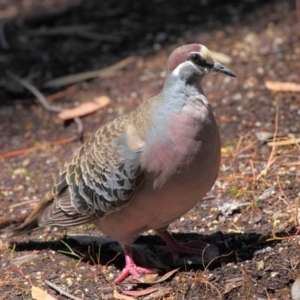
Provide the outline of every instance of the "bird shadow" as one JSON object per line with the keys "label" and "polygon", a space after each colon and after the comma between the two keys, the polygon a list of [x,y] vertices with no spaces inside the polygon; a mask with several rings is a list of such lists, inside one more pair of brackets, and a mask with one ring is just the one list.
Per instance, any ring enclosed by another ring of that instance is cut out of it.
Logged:
{"label": "bird shadow", "polygon": [[[196,271],[206,269],[212,270],[228,263],[237,263],[250,260],[263,251],[268,251],[268,247],[273,247],[282,240],[278,238],[291,237],[296,229],[291,229],[290,232],[282,232],[276,233],[277,239],[271,239],[272,233],[262,234],[253,232],[241,233],[227,233],[217,232],[210,235],[191,233],[177,233],[173,235],[179,243],[184,243],[192,241],[201,241],[218,248],[218,253],[208,261],[203,262],[203,257],[192,255],[184,255],[175,263],[169,253],[161,257],[159,254],[165,245],[159,236],[155,235],[145,235],[141,236],[132,244],[134,257],[137,262],[150,267],[154,266],[159,269],[166,270],[183,266],[186,271],[192,270]],[[98,264],[104,266],[112,264],[118,269],[124,268],[124,260],[121,247],[114,239],[94,236],[66,236],[62,239],[51,241],[44,241],[32,240],[25,242],[18,242],[14,241],[10,243],[10,248],[17,252],[33,251],[52,250],[67,256],[72,257],[92,265]]]}

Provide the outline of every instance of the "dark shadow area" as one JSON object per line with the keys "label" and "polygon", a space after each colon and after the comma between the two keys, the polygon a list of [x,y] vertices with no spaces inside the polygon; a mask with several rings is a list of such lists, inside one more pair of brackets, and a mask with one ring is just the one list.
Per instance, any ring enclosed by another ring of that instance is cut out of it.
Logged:
{"label": "dark shadow area", "polygon": [[[159,250],[165,245],[163,241],[160,237],[151,235],[147,236],[140,236],[132,246],[144,246],[145,249],[149,249],[157,258],[163,264],[169,266],[169,268],[182,267],[186,270],[203,270],[205,265],[209,265],[209,270],[213,270],[220,267],[225,264],[232,263],[239,263],[252,260],[256,252],[258,252],[267,247],[273,247],[281,241],[280,239],[272,241],[267,241],[271,236],[271,234],[267,236],[253,232],[251,233],[238,234],[234,233],[228,234],[224,234],[220,231],[210,235],[206,235],[191,233],[187,233],[173,234],[177,241],[183,244],[192,241],[202,241],[208,244],[216,246],[219,251],[219,256],[208,262],[202,263],[201,259],[190,256],[187,257],[181,256],[178,263],[174,263],[170,254],[166,254],[164,257],[159,257]],[[99,260],[97,256],[99,252],[99,246],[94,242],[87,244],[83,244],[71,237],[63,238],[65,239],[46,242],[35,241],[25,242],[13,242],[10,247],[16,252],[31,251],[53,250],[76,259],[80,258],[82,262],[87,262],[92,265]],[[124,255],[115,255],[119,252],[112,250],[111,243],[106,243],[100,247],[100,264],[105,266],[111,263],[119,269],[124,268]],[[296,233],[294,228],[289,233],[283,232],[277,233],[277,237],[288,237]],[[74,254],[68,254],[71,248]],[[186,263],[188,260],[192,262],[190,265]],[[114,247],[119,249],[122,250],[118,246]],[[117,242],[112,243],[117,244]]]}
{"label": "dark shadow area", "polygon": [[77,6],[57,10],[45,11],[34,10],[24,18],[19,16],[6,21],[3,30],[8,45],[6,49],[0,49],[1,76],[0,83],[0,105],[9,105],[17,97],[27,97],[31,94],[18,85],[13,83],[4,75],[3,70],[9,70],[21,77],[28,77],[39,89],[45,81],[65,75],[102,68],[117,62],[124,58],[132,55],[145,56],[152,53],[165,45],[178,42],[178,38],[184,38],[188,43],[197,42],[205,43],[209,36],[204,31],[233,26],[232,30],[241,22],[246,22],[256,10],[260,10],[262,14],[267,13],[275,1],[242,1],[238,0],[224,1],[201,1],[197,0],[183,1],[168,1],[164,0],[146,1],[115,1],[85,1]]}

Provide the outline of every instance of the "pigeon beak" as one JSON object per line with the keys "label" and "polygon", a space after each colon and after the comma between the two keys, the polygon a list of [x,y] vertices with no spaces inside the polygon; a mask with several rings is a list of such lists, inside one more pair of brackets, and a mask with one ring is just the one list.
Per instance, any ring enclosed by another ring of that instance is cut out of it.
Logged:
{"label": "pigeon beak", "polygon": [[237,77],[235,73],[231,70],[227,68],[221,64],[217,62],[214,62],[214,64],[211,70],[216,72],[220,72],[233,77]]}

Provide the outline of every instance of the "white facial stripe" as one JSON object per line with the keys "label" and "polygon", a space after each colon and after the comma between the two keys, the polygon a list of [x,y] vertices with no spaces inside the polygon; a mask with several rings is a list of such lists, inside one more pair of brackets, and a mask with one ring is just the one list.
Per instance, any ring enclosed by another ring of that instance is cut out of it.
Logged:
{"label": "white facial stripe", "polygon": [[182,63],[176,67],[172,73],[172,75],[177,76],[178,76],[181,70],[184,66],[187,62],[188,63],[192,65],[194,68],[194,64],[193,63],[189,61],[186,61]]}

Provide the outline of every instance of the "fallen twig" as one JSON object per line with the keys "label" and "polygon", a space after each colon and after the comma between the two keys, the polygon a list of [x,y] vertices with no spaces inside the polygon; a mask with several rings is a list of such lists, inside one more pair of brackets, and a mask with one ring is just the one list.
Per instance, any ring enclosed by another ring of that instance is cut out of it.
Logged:
{"label": "fallen twig", "polygon": [[76,94],[74,93],[78,92],[78,86],[73,85],[62,91],[57,92],[53,94],[46,96],[46,99],[49,101],[53,101],[59,99],[68,95],[70,96],[71,95]]}
{"label": "fallen twig", "polygon": [[37,99],[46,111],[47,110],[53,112],[61,112],[63,109],[57,106],[50,105],[44,95],[35,87],[27,81],[24,79],[22,79],[11,72],[10,71],[6,71],[7,76],[27,89],[33,94],[35,95]]}
{"label": "fallen twig", "polygon": [[60,293],[60,295],[66,296],[68,298],[75,300],[81,300],[81,299],[77,297],[70,294],[59,287],[55,284],[47,280],[45,280],[45,283],[50,287]]}
{"label": "fallen twig", "polygon": [[[33,94],[34,94],[39,102],[43,107],[45,110],[53,112],[62,112],[64,109],[60,107],[52,105],[49,104],[46,98],[39,90],[26,80],[22,79],[9,71],[6,71],[7,76],[8,76],[13,80],[21,85],[27,89]],[[83,131],[83,127],[82,122],[78,117],[74,117],[74,121],[77,125],[77,133],[80,139],[82,140]]]}
{"label": "fallen twig", "polygon": [[80,73],[66,76],[55,79],[49,81],[44,84],[45,87],[59,87],[67,85],[76,83],[97,77],[104,78],[111,76],[118,70],[122,69],[123,68],[129,64],[135,61],[136,58],[131,56],[109,67],[97,70]]}
{"label": "fallen twig", "polygon": [[75,139],[73,138],[67,138],[65,139],[54,141],[44,144],[28,148],[21,149],[8,152],[1,155],[0,156],[0,160],[6,158],[8,158],[25,154],[34,151],[38,151],[36,150],[42,149],[48,146],[48,145],[52,145],[50,146],[65,144],[71,142]]}

